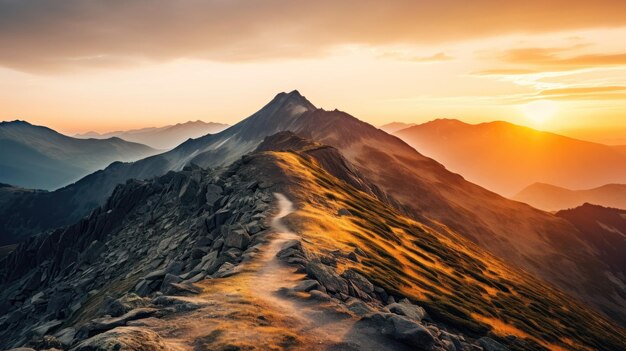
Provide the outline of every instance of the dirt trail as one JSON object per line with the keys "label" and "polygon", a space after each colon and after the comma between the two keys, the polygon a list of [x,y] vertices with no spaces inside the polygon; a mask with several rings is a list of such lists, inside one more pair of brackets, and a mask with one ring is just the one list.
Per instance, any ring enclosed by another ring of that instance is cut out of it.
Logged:
{"label": "dirt trail", "polygon": [[276,256],[285,242],[299,237],[280,222],[282,218],[293,212],[293,205],[283,194],[275,194],[280,211],[272,220],[273,232],[268,242],[253,260],[243,265],[242,272],[230,277],[206,280],[197,284],[204,289],[203,293],[193,299],[204,304],[202,308],[186,313],[180,313],[160,319],[153,318],[142,320],[141,324],[158,332],[173,350],[366,350],[399,349],[368,328],[356,328],[354,317],[333,303],[323,303],[306,299],[305,294],[301,297],[288,297],[278,293],[279,289],[292,287],[305,276],[295,273],[295,269],[281,262]]}

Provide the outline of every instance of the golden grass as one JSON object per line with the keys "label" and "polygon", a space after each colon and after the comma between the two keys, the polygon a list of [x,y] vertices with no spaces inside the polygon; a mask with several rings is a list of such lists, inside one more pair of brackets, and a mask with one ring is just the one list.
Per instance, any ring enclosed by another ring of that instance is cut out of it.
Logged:
{"label": "golden grass", "polygon": [[[308,242],[307,248],[319,255],[328,255],[331,251],[340,250],[346,253],[358,248],[365,252],[359,263],[340,257],[337,267],[341,270],[353,267],[393,294],[406,296],[423,306],[435,320],[470,336],[478,337],[487,334],[503,342],[508,343],[504,336],[513,335],[525,340],[525,345],[510,344],[511,349],[577,349],[586,348],[609,350],[623,349],[626,333],[571,297],[528,275],[509,266],[443,225],[435,229],[400,214],[391,207],[335,178],[323,170],[313,158],[293,152],[276,152],[271,154],[294,185],[288,188],[298,209],[290,218],[290,226]],[[353,215],[340,217],[336,213],[343,208],[348,209]]]}

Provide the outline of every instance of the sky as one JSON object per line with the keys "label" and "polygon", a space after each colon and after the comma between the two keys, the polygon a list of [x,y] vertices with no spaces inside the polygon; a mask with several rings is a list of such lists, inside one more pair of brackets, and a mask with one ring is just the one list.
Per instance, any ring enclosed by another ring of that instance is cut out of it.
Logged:
{"label": "sky", "polygon": [[70,134],[89,131],[106,131],[173,124],[195,119],[233,124],[255,112],[279,92],[297,89],[319,108],[342,110],[377,126],[394,121],[419,123],[438,118],[457,118],[470,123],[501,120],[609,144],[626,144],[626,1],[584,1],[574,0],[506,2],[481,0],[403,1],[361,1],[126,0],[0,0],[0,120],[22,119]]}

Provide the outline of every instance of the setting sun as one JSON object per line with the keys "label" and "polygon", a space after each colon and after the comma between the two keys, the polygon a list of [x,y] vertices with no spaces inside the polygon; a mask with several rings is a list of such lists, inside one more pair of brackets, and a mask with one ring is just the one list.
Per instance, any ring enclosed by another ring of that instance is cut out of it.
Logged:
{"label": "setting sun", "polygon": [[555,102],[548,100],[537,100],[526,104],[522,106],[522,110],[525,116],[533,122],[537,124],[541,124],[545,122],[553,116],[556,112],[558,108],[557,104]]}

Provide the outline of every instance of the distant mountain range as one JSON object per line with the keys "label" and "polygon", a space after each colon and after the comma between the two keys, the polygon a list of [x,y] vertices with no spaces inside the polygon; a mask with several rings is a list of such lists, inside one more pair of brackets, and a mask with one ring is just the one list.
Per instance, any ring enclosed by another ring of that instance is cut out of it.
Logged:
{"label": "distant mountain range", "polygon": [[87,138],[104,139],[114,137],[118,137],[125,140],[144,144],[156,149],[165,150],[171,149],[191,138],[197,138],[209,134],[217,133],[229,127],[227,124],[208,122],[198,120],[161,127],[154,127],[123,131],[117,131],[100,134],[95,132],[91,132],[75,135],[76,138]]}
{"label": "distant mountain range", "polygon": [[[302,137],[337,149],[350,164],[354,174],[361,175],[350,179],[368,190],[372,196],[412,218],[441,231],[452,230],[516,267],[520,267],[592,304],[621,323],[626,323],[626,295],[622,289],[625,283],[623,277],[617,280],[607,274],[609,270],[599,257],[600,253],[591,249],[576,235],[577,229],[568,221],[518,202],[509,200],[467,181],[430,158],[424,156],[396,137],[338,110],[328,111],[317,108],[297,91],[279,94],[259,111],[235,125],[221,132],[186,141],[171,151],[130,163],[115,163],[103,170],[92,174],[69,186],[54,192],[25,194],[4,204],[0,211],[0,243],[7,244],[22,240],[28,235],[73,223],[103,203],[115,188],[130,179],[148,179],[195,164],[201,167],[227,167],[255,150],[266,137],[285,131],[291,131]],[[315,162],[334,164],[338,160],[323,158]]]}
{"label": "distant mountain range", "polygon": [[460,174],[468,180],[505,196],[512,196],[533,183],[544,183],[572,189],[587,189],[613,183],[626,184],[626,155],[619,148],[580,140],[499,121],[477,124],[468,124],[454,119],[438,119],[433,121],[401,130],[393,133],[421,152],[443,163],[448,169]]}
{"label": "distant mountain range", "polygon": [[115,161],[134,161],[157,153],[157,151],[145,145],[126,141],[115,137],[107,138],[102,140],[88,139],[79,139],[66,136],[46,127],[33,125],[27,122],[17,120],[8,122],[0,122],[0,182],[22,187],[52,190],[76,181],[88,174],[105,167]]}
{"label": "distant mountain range", "polygon": [[535,183],[524,189],[513,197],[514,200],[524,202],[534,207],[548,211],[554,211],[577,207],[587,203],[616,208],[626,209],[626,184],[608,184],[597,188],[582,190],[572,190],[548,184],[539,183]]}
{"label": "distant mountain range", "polygon": [[391,123],[386,124],[379,127],[379,129],[380,129],[390,134],[392,134],[398,131],[417,125],[416,123],[391,122]]}

